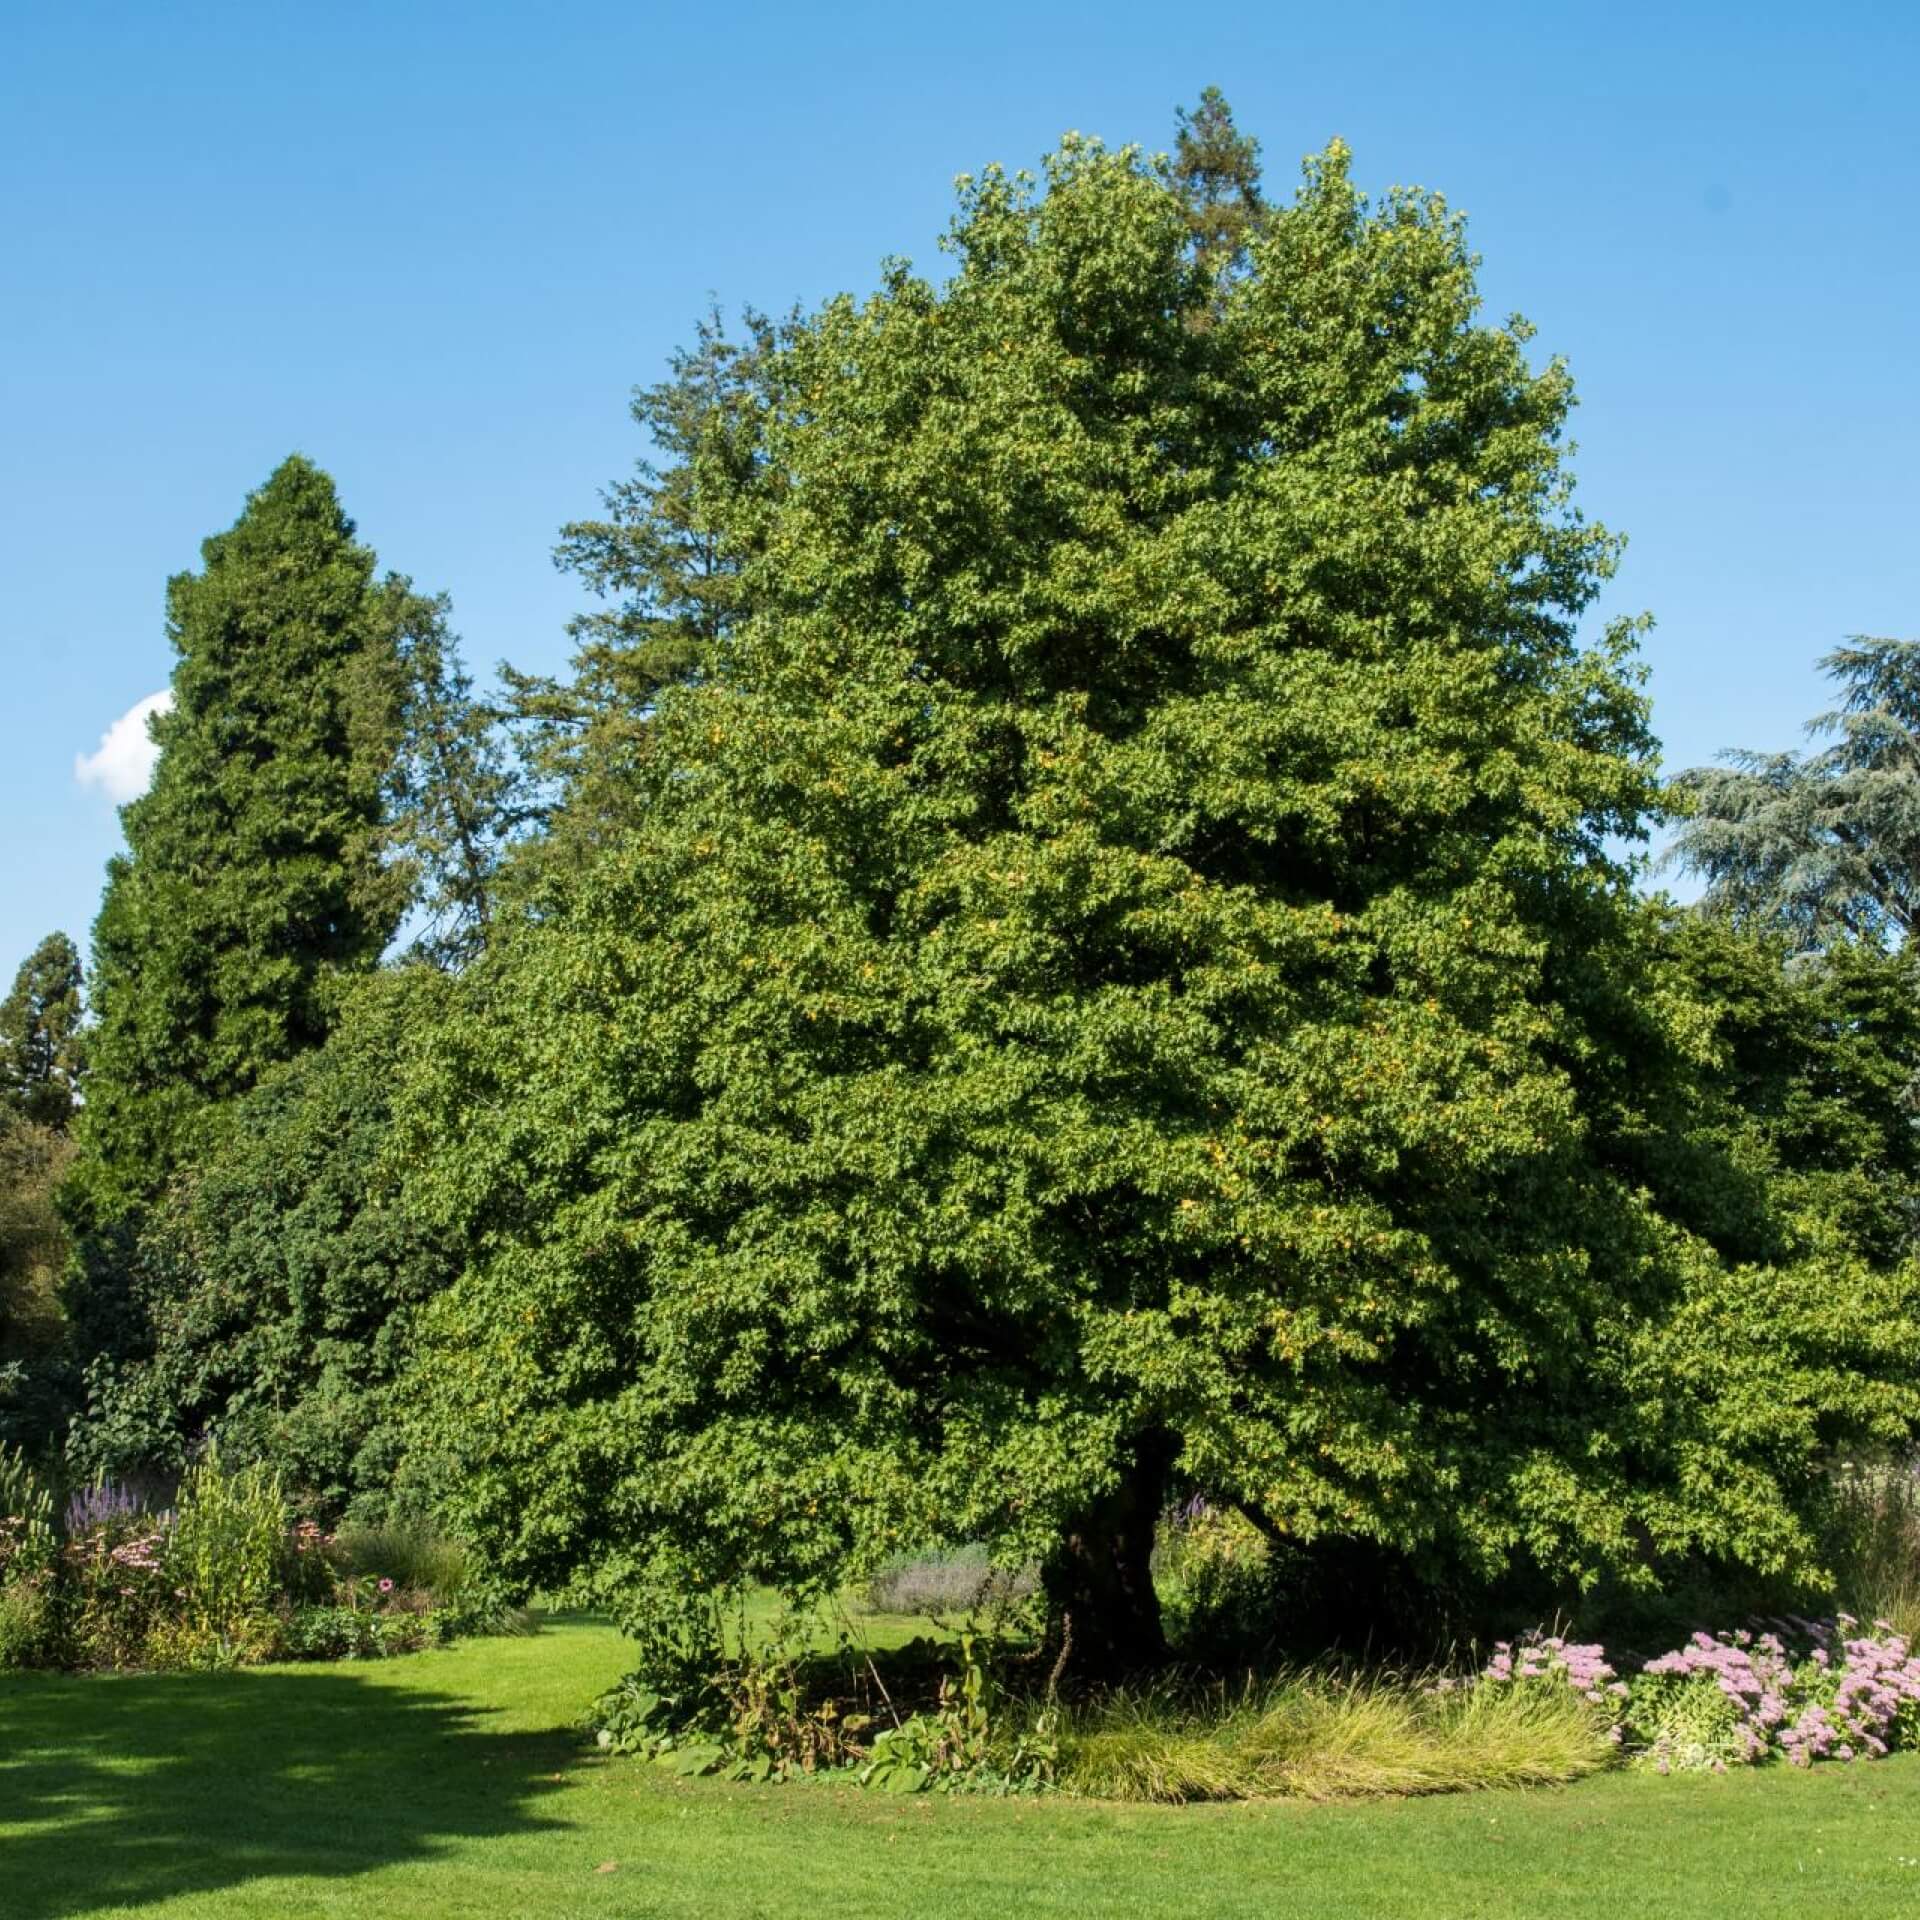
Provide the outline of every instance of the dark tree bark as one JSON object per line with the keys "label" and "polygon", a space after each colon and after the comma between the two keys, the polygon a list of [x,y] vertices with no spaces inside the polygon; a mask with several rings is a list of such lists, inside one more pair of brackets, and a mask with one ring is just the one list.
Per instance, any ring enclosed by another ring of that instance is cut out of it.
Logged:
{"label": "dark tree bark", "polygon": [[1164,1666],[1170,1656],[1150,1567],[1156,1524],[1165,1501],[1169,1471],[1179,1443],[1172,1434],[1154,1430],[1134,1442],[1132,1457],[1115,1490],[1073,1522],[1045,1575],[1050,1640],[1061,1653],[1060,1680],[1076,1689],[1115,1682]]}

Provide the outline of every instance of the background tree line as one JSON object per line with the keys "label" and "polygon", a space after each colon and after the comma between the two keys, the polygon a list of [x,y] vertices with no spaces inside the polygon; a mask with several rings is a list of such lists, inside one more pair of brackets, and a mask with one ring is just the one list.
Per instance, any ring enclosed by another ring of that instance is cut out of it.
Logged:
{"label": "background tree line", "polygon": [[[591,593],[569,674],[477,697],[440,599],[377,567],[320,470],[290,458],[168,591],[174,702],[95,923],[85,1019],[72,943],[43,943],[0,1012],[0,1422],[80,1475],[176,1470],[202,1435],[272,1459],[326,1512],[433,1508],[479,1544],[507,1585],[601,1593],[659,1632],[716,1589],[831,1587],[908,1543],[977,1541],[1039,1565],[1088,1671],[1149,1665],[1166,1651],[1147,1563],[1155,1516],[1190,1491],[1239,1508],[1300,1568],[1300,1616],[1396,1619],[1700,1580],[1816,1583],[1826,1468],[1851,1450],[1910,1446],[1920,1414],[1915,1278],[1914,642],[1854,642],[1834,656],[1833,745],[1660,782],[1630,624],[1578,638],[1617,543],[1571,509],[1565,368],[1530,364],[1524,327],[1483,324],[1461,222],[1431,195],[1363,199],[1336,144],[1279,200],[1219,95],[1207,94],[1164,159],[1068,140],[1037,182],[992,171],[962,184],[944,283],[890,265],[876,293],[730,329],[716,313],[633,408],[646,454],[557,548]],[[1696,911],[1640,895],[1631,848],[1665,818],[1707,889]]]}

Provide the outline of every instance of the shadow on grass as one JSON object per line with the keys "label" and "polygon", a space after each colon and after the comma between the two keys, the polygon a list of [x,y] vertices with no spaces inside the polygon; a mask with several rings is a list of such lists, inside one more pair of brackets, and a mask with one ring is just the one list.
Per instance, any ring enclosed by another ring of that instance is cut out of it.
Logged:
{"label": "shadow on grass", "polygon": [[9,1920],[63,1920],[114,1905],[138,1905],[236,1886],[266,1875],[345,1877],[436,1854],[457,1841],[538,1832],[556,1825],[534,1811],[578,1749],[569,1731],[489,1732],[486,1711],[442,1694],[372,1683],[363,1670],[331,1668],[206,1675],[0,1676],[0,1911]]}

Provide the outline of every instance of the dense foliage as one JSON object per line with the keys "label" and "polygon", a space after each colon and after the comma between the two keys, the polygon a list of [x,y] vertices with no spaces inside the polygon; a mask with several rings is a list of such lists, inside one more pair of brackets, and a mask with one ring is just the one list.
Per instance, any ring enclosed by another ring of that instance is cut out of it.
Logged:
{"label": "dense foliage", "polygon": [[[1336,144],[1278,201],[1220,94],[1208,91],[1160,159],[1069,137],[1044,175],[963,180],[944,280],[890,262],[876,294],[729,330],[715,311],[632,409],[649,451],[555,553],[594,595],[564,677],[514,675],[496,712],[463,671],[446,603],[375,567],[323,472],[289,459],[168,591],[174,698],[96,925],[89,1026],[72,942],[43,941],[0,1006],[0,1431],[75,1476],[165,1486],[207,1443],[326,1522],[451,1521],[503,1588],[607,1595],[681,1673],[711,1654],[711,1599],[769,1581],[797,1598],[928,1568],[1037,1613],[1053,1673],[1088,1679],[1181,1659],[1464,1634],[1578,1605],[1610,1623],[1832,1592],[1841,1461],[1902,1457],[1920,1426],[1920,1018],[1910,928],[1915,643],[1857,642],[1828,661],[1845,692],[1827,749],[1659,782],[1630,622],[1579,637],[1617,543],[1575,510],[1563,454],[1570,379],[1482,315],[1462,222],[1424,193],[1364,201]],[[1642,899],[1637,844],[1677,793],[1705,911]],[[1154,1581],[1155,1523],[1196,1500],[1233,1550]],[[275,1644],[351,1650],[353,1621],[329,1614]]]}
{"label": "dense foliage", "polygon": [[41,1446],[58,1421],[70,1393],[70,1356],[59,1290],[68,1255],[68,1241],[55,1199],[73,1155],[72,1143],[65,1133],[27,1121],[0,1122],[0,1442]]}
{"label": "dense foliage", "polygon": [[[90,1403],[73,1455],[88,1468],[177,1462],[184,1435],[229,1412],[284,1421],[282,1465],[328,1504],[365,1489],[370,1471],[349,1464],[368,1443],[369,1419],[355,1396],[395,1364],[381,1329],[392,1301],[370,1282],[354,1236],[385,1108],[356,1043],[328,1056],[324,1046],[410,916],[413,956],[455,967],[483,946],[498,869],[518,820],[519,775],[461,665],[445,604],[376,569],[324,473],[297,455],[274,472],[230,530],[204,543],[202,571],[169,584],[173,707],[153,723],[159,753],[151,789],[124,811],[128,851],[112,863],[95,937],[86,1098],[75,1129],[80,1151],[62,1197],[77,1245],[66,1300]],[[325,1147],[342,1155],[326,1189],[333,1294],[309,1298],[314,1131],[315,1110],[327,1111]],[[324,1054],[324,1064],[247,1107],[253,1089]],[[371,1284],[380,1305],[351,1304]],[[301,1414],[316,1391],[329,1410]]]}
{"label": "dense foliage", "polygon": [[277,1069],[219,1117],[191,1168],[182,1172],[150,1215],[142,1239],[152,1354],[102,1379],[72,1449],[77,1466],[92,1473],[183,1463],[194,1436],[215,1431],[228,1458],[272,1461],[305,1511],[327,1517],[383,1518],[397,1500],[418,1510],[429,1490],[403,1469],[399,1385],[416,1311],[452,1276],[451,1257],[418,1229],[401,1203],[393,1170],[384,1166],[396,1056],[435,1003],[440,975],[413,966],[368,979],[355,990],[328,1045]]}
{"label": "dense foliage", "polygon": [[1297,199],[1215,239],[1170,169],[1074,139],[1048,162],[1045,191],[995,172],[964,184],[947,284],[893,266],[871,300],[838,299],[761,346],[752,470],[694,479],[692,512],[737,611],[691,673],[648,687],[619,821],[460,982],[446,1023],[412,1053],[403,1120],[414,1197],[467,1264],[433,1309],[422,1430],[459,1458],[453,1509],[514,1582],[610,1587],[648,1618],[746,1580],[829,1586],[914,1542],[985,1540],[1005,1564],[1041,1559],[1056,1622],[1086,1673],[1157,1659],[1164,1647],[1148,1563],[1154,1518],[1176,1487],[1201,1485],[1288,1542],[1351,1541],[1429,1567],[1648,1580],[1685,1560],[1804,1570],[1821,1460],[1833,1446],[1906,1437],[1919,1410],[1913,1287],[1824,1213],[1781,1205],[1754,1153],[1744,1181],[1729,1137],[1725,1045],[1613,848],[1639,833],[1658,792],[1627,630],[1583,650],[1574,625],[1612,564],[1611,538],[1573,512],[1559,446],[1572,391],[1561,367],[1530,368],[1523,327],[1483,325],[1460,221],[1423,194],[1363,202],[1337,146],[1311,165]]}
{"label": "dense foliage", "polygon": [[550,867],[575,865],[635,821],[639,770],[652,753],[654,708],[664,690],[707,675],[745,610],[742,552],[724,536],[737,531],[732,506],[753,489],[765,470],[763,441],[776,330],[761,315],[747,314],[744,340],[733,339],[717,311],[701,321],[694,346],[672,356],[669,379],[635,392],[630,411],[652,448],[628,476],[605,492],[600,516],[566,524],[554,558],[593,591],[597,605],[570,623],[577,650],[564,680],[508,672],[515,718],[538,801],[540,833],[522,849],[522,879],[533,887]]}

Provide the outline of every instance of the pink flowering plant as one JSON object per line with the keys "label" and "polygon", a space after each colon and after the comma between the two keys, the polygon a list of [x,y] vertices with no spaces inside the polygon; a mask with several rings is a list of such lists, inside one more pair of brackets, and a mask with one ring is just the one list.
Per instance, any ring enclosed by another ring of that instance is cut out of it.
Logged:
{"label": "pink flowering plant", "polygon": [[122,1667],[144,1664],[154,1630],[177,1613],[182,1602],[168,1564],[173,1515],[132,1509],[112,1512],[68,1535],[61,1550],[61,1576],[75,1662],[83,1666]]}
{"label": "pink flowering plant", "polygon": [[1609,1721],[1612,1736],[1631,1760],[1659,1772],[1717,1770],[1781,1759],[1797,1766],[1878,1758],[1900,1747],[1920,1747],[1920,1656],[1884,1621],[1864,1630],[1850,1615],[1823,1622],[1794,1617],[1721,1634],[1695,1633],[1683,1646],[1645,1661],[1624,1680],[1599,1646],[1536,1633],[1497,1645],[1477,1685],[1571,1687]]}

